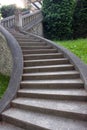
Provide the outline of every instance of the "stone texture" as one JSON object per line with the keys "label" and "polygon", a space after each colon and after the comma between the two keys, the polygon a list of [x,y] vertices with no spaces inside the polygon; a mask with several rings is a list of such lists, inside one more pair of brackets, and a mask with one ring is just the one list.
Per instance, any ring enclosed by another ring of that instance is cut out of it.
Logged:
{"label": "stone texture", "polygon": [[31,29],[27,31],[27,32],[35,34],[41,36],[43,36],[43,27],[42,22],[38,24]]}
{"label": "stone texture", "polygon": [[11,75],[12,67],[13,65],[12,56],[6,41],[5,37],[0,33],[0,73],[4,74],[5,75]]}

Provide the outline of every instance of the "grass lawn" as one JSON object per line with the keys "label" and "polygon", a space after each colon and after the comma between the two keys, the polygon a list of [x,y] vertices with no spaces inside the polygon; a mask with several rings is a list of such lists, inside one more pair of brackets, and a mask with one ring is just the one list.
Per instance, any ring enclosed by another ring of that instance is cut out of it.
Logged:
{"label": "grass lawn", "polygon": [[5,76],[1,74],[0,75],[0,98],[1,98],[8,86],[9,80],[10,79],[9,76]]}
{"label": "grass lawn", "polygon": [[85,39],[79,39],[75,40],[63,41],[55,41],[56,43],[63,46],[68,49],[80,58],[83,62],[87,64],[87,38]]}

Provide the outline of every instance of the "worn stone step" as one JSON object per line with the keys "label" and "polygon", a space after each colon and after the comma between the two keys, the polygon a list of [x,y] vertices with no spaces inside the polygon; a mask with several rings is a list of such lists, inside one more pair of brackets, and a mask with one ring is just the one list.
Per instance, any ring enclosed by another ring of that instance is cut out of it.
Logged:
{"label": "worn stone step", "polygon": [[23,41],[25,40],[20,40],[19,43],[23,43],[26,44],[26,43],[34,45],[33,44],[37,45],[38,44],[42,45],[40,44],[44,45],[48,45],[49,44],[44,41],[39,41],[33,40],[32,41],[30,40],[31,41],[27,40]]}
{"label": "worn stone step", "polygon": [[60,58],[58,59],[50,59],[36,60],[25,60],[24,63],[24,67],[36,66],[40,66],[51,65],[55,65],[64,64],[68,64],[69,62],[70,61],[66,58]]}
{"label": "worn stone step", "polygon": [[39,42],[41,43],[37,42],[38,43],[34,42],[19,42],[20,46],[40,46],[44,45],[42,46],[47,46],[47,43],[45,43]]}
{"label": "worn stone step", "polygon": [[48,79],[71,79],[80,78],[80,74],[76,71],[61,71],[59,72],[50,72],[46,73],[48,72],[40,73],[33,73],[29,74],[31,73],[23,74],[22,76],[22,80],[41,80],[45,79],[43,80]]}
{"label": "worn stone step", "polygon": [[22,50],[27,50],[40,49],[50,49],[54,47],[51,46],[21,46]]}
{"label": "worn stone step", "polygon": [[30,37],[31,38],[18,38],[16,39],[20,42],[36,42],[34,43],[39,42],[43,42],[41,43],[45,42],[40,40],[39,39]]}
{"label": "worn stone step", "polygon": [[43,99],[48,99],[52,100],[50,99],[55,100],[53,99],[58,100],[68,100],[83,101],[87,101],[87,92],[83,89],[32,89],[26,88],[28,89],[23,88],[25,89],[20,89],[17,94],[19,98],[20,97],[34,98]]}
{"label": "worn stone step", "polygon": [[28,111],[22,109],[12,108],[8,110],[2,113],[4,114],[2,114],[3,120],[4,120],[10,123],[14,124],[27,130],[61,130],[59,129],[63,130],[67,130],[67,128],[71,130],[86,130],[87,128],[87,122],[73,119],[65,118],[59,116],[55,116],[47,114],[46,114],[39,112],[30,111],[26,110]]}
{"label": "worn stone step", "polygon": [[0,122],[0,130],[25,130],[19,127],[14,126],[16,125],[12,125],[8,123],[4,122]]}
{"label": "worn stone step", "polygon": [[33,49],[31,50],[22,50],[23,54],[37,54],[50,53],[55,53],[59,51],[56,49]]}
{"label": "worn stone step", "polygon": [[21,33],[16,33],[18,32],[14,33],[12,31],[12,35],[13,33],[15,37],[21,39],[19,40],[24,39],[28,39],[32,38],[32,40],[36,39],[41,40],[36,37],[29,35],[25,35]]}
{"label": "worn stone step", "polygon": [[[15,33],[11,33],[15,35],[14,36],[15,38],[20,40],[25,39],[33,39],[31,40],[36,39],[38,38],[36,38],[31,36],[27,36],[22,34],[23,35],[19,34],[21,35],[17,34],[17,36]],[[39,39],[39,41],[40,41],[40,40]]]}
{"label": "worn stone step", "polygon": [[48,59],[59,58],[63,58],[65,56],[61,53],[49,53],[47,54],[33,54],[23,55],[24,60],[30,60],[43,59]]}
{"label": "worn stone step", "polygon": [[24,67],[23,72],[26,73],[31,73],[44,72],[50,72],[63,71],[68,71],[66,70],[70,71],[68,70],[74,70],[74,66],[70,64],[62,64],[58,65],[54,65],[42,66],[40,66],[28,67]]}
{"label": "worn stone step", "polygon": [[64,101],[60,100],[55,100],[43,99],[33,98],[35,99],[31,98],[18,98],[12,101],[12,106],[15,107],[27,110],[41,111],[46,112],[50,114],[54,114],[58,116],[59,115],[65,117],[78,119],[81,118],[83,120],[87,120],[87,103],[83,101],[74,101],[62,100]]}
{"label": "worn stone step", "polygon": [[61,88],[62,89],[67,88],[65,89],[70,88],[70,89],[74,88],[72,89],[77,88],[83,88],[84,86],[83,81],[80,79],[67,79],[65,80],[38,80],[40,81],[36,80],[26,81],[22,81],[20,85],[22,89],[23,88],[42,88],[44,89],[49,88],[51,89],[56,88]]}

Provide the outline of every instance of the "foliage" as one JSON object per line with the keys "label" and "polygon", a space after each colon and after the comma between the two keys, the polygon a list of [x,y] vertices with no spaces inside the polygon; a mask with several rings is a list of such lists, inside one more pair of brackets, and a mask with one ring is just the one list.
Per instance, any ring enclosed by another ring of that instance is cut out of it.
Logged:
{"label": "foliage", "polygon": [[13,5],[9,5],[7,6],[5,5],[1,7],[1,13],[3,18],[13,15],[16,9],[16,7],[13,3]]}
{"label": "foliage", "polygon": [[68,49],[75,54],[83,61],[85,61],[83,62],[87,64],[87,38],[83,39],[72,40],[64,41],[55,41],[56,43],[61,45]]}
{"label": "foliage", "polygon": [[45,37],[52,39],[70,39],[72,36],[72,20],[73,16],[74,6],[75,1],[73,0],[43,0],[43,5],[42,10],[44,18],[43,24],[44,28],[44,33]]}
{"label": "foliage", "polygon": [[78,0],[76,6],[74,13],[73,21],[73,25],[74,33],[73,32],[74,38],[84,37],[87,37],[87,0]]}
{"label": "foliage", "polygon": [[[15,11],[18,9],[15,4],[11,4],[13,5],[6,5],[2,6],[0,10],[1,10],[2,17],[5,18],[15,14]],[[24,8],[22,9],[18,8],[22,11],[26,11],[28,9]]]}
{"label": "foliage", "polygon": [[4,75],[0,74],[0,99],[6,90],[8,85],[9,79],[9,77]]}

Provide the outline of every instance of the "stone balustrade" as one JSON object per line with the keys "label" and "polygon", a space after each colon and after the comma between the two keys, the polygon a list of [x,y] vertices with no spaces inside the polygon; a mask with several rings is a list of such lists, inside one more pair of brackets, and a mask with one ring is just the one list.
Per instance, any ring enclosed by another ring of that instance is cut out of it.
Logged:
{"label": "stone balustrade", "polygon": [[16,30],[20,30],[21,28],[24,29],[24,30],[29,32],[32,33],[42,36],[43,36],[43,27],[42,23],[43,17],[41,11],[39,10],[33,13],[29,13],[25,14],[21,13],[18,9],[16,13],[15,14],[15,15],[8,17],[2,20],[1,21],[1,25],[8,29],[11,28],[15,28]]}
{"label": "stone balustrade", "polygon": [[42,15],[41,11],[36,11],[35,13],[27,14],[22,17],[22,27],[24,27],[28,25],[29,26],[30,24],[30,27],[33,22],[36,23],[34,22],[41,19],[42,21]]}
{"label": "stone balustrade", "polygon": [[6,28],[10,28],[14,27],[15,23],[15,15],[11,16],[10,16],[1,20],[1,25],[5,27]]}
{"label": "stone balustrade", "polygon": [[[30,26],[33,21],[37,21],[37,19],[42,19],[42,16],[41,11],[37,11],[34,13],[30,13],[32,14],[28,13],[30,14],[21,15],[22,19],[22,27],[26,27],[25,26],[30,24]],[[17,23],[19,22],[15,22],[15,20],[16,16],[14,15],[3,19],[2,21],[1,19],[1,25],[5,27],[6,28],[10,28],[14,27],[16,23]],[[18,18],[18,20],[19,20],[19,19]],[[16,26],[17,26],[17,25],[16,24]]]}

